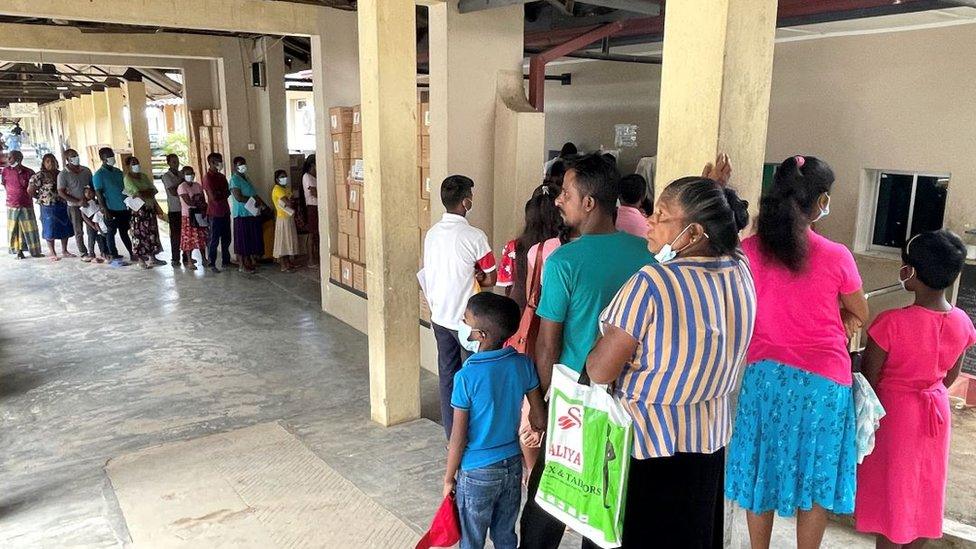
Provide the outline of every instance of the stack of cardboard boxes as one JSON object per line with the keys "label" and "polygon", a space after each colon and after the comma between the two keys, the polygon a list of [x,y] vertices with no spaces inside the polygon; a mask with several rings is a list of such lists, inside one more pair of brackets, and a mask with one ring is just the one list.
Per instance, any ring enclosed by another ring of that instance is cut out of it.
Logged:
{"label": "stack of cardboard boxes", "polygon": [[349,288],[366,293],[365,256],[365,229],[363,192],[364,188],[362,154],[362,140],[360,110],[359,106],[351,107],[336,107],[329,110],[334,171],[333,180],[338,230],[335,249],[330,259],[330,275],[333,280]]}
{"label": "stack of cardboard boxes", "polygon": [[192,128],[196,136],[196,146],[192,150],[197,154],[196,162],[197,174],[205,173],[207,166],[206,158],[213,152],[225,154],[224,142],[221,124],[221,111],[217,109],[208,109],[199,111],[191,111],[190,115]]}
{"label": "stack of cardboard boxes", "polygon": [[[431,195],[439,196],[439,186],[435,186],[432,194],[432,188],[430,176],[430,131],[431,119],[429,102],[425,93],[420,96],[417,110],[418,126],[418,178],[419,182],[417,186],[419,193],[418,207],[419,213],[418,221],[420,244],[420,267],[423,268],[423,254],[426,231],[431,227]],[[430,323],[432,313],[421,289],[419,297],[419,315],[421,320]]]}

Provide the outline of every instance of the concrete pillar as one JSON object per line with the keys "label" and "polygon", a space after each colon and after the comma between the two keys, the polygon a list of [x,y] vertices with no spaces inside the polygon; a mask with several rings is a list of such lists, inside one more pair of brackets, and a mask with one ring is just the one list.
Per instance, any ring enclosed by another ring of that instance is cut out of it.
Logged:
{"label": "concrete pillar", "polygon": [[69,111],[71,130],[71,138],[70,142],[72,147],[79,152],[80,157],[86,162],[92,164],[88,154],[87,147],[88,143],[85,135],[83,119],[82,97],[75,97],[68,101],[70,107]]}
{"label": "concrete pillar", "polygon": [[149,138],[148,121],[146,115],[146,90],[144,82],[128,81],[123,83],[122,87],[129,111],[129,128],[132,152],[140,161],[148,164],[151,160],[151,152]]}
{"label": "concrete pillar", "polygon": [[285,72],[283,42],[276,38],[267,37],[259,40],[254,51],[254,60],[265,62],[265,87],[256,89],[258,113],[258,134],[260,141],[257,153],[261,156],[266,172],[257,177],[257,181],[263,182],[262,186],[269,196],[273,183],[272,176],[275,169],[289,169],[287,138],[286,105],[284,78]]}
{"label": "concrete pillar", "polygon": [[[473,178],[475,207],[469,218],[472,224],[485,230],[492,242],[514,238],[515,228],[509,227],[505,235],[494,235],[493,222],[494,185],[495,105],[499,71],[522,70],[523,58],[524,11],[521,4],[464,14],[459,14],[457,2],[442,2],[429,6],[431,143],[430,164],[432,186],[452,174],[463,174]],[[435,220],[440,218],[445,208],[435,197],[431,202],[432,215]]]}
{"label": "concrete pillar", "polygon": [[330,10],[328,17],[322,18],[322,27],[311,38],[313,82],[313,100],[316,129],[316,158],[320,238],[322,309],[361,331],[367,332],[366,301],[352,293],[331,285],[326,274],[330,269],[329,254],[332,247],[332,235],[337,234],[333,158],[328,109],[337,106],[350,106],[360,104],[360,82],[359,45],[357,16],[355,12]]}
{"label": "concrete pillar", "polygon": [[130,149],[130,143],[127,125],[124,117],[125,99],[122,87],[111,87],[106,89],[107,112],[111,129],[108,141],[106,141],[110,146],[116,149]]}
{"label": "concrete pillar", "polygon": [[91,93],[80,96],[80,110],[82,118],[82,126],[81,131],[83,131],[86,145],[96,145],[98,142],[92,95]]}
{"label": "concrete pillar", "polygon": [[409,221],[417,218],[417,182],[416,35],[414,2],[380,0],[361,0],[358,5],[362,126],[366,184],[365,203],[367,246],[368,325],[371,417],[386,426],[420,418],[418,309],[415,288],[419,246],[416,224]]}
{"label": "concrete pillar", "polygon": [[112,122],[109,113],[107,91],[96,91],[91,94],[91,99],[95,124],[95,143],[101,146],[111,143],[112,129]]}
{"label": "concrete pillar", "polygon": [[658,195],[669,182],[679,177],[700,174],[704,162],[713,160],[718,152],[729,153],[734,167],[732,183],[754,208],[758,208],[766,137],[777,7],[777,0],[689,0],[668,4],[665,23],[658,144],[657,180],[662,183],[656,186]]}

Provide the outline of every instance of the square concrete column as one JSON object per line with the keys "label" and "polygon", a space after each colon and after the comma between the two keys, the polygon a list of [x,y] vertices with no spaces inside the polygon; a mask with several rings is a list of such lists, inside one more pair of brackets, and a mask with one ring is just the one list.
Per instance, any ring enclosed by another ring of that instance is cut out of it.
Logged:
{"label": "square concrete column", "polygon": [[70,120],[71,137],[70,140],[71,146],[78,152],[81,157],[91,164],[92,160],[89,156],[87,150],[88,142],[85,134],[82,102],[85,101],[85,97],[75,97],[68,101],[69,108],[68,113]]}
{"label": "square concrete column", "polygon": [[112,147],[118,149],[126,149],[130,148],[130,143],[127,126],[124,116],[125,100],[123,89],[119,87],[111,87],[106,89],[107,113],[109,119],[110,129],[110,133],[106,142]]}
{"label": "square concrete column", "polygon": [[94,145],[98,143],[96,134],[97,134],[92,97],[90,93],[81,96],[80,101],[80,108],[82,124],[80,131],[83,131],[85,141],[87,145]]}
{"label": "square concrete column", "polygon": [[[486,231],[491,242],[504,242],[515,234],[494,235],[495,159],[495,115],[500,76],[513,71],[521,71],[523,61],[524,9],[521,4],[470,13],[460,14],[457,1],[429,4],[429,37],[431,137],[430,167],[432,186],[438,186],[447,175],[462,174],[474,179],[474,208],[469,218],[472,224]],[[445,210],[437,197],[432,195],[431,210],[434,220],[439,219]],[[498,184],[515,185],[509,180]]]}
{"label": "square concrete column", "polygon": [[755,209],[760,195],[768,116],[777,5],[777,0],[687,0],[669,3],[666,9],[658,141],[657,194],[672,180],[687,175],[698,175],[706,161],[713,160],[719,151],[730,154],[734,169],[732,184]]}
{"label": "square concrete column", "polygon": [[96,91],[91,94],[92,107],[95,125],[95,143],[99,145],[111,144],[112,123],[109,116],[107,92],[103,91]]}
{"label": "square concrete column", "polygon": [[122,88],[129,111],[129,134],[133,154],[142,162],[147,164],[151,162],[151,152],[149,138],[148,122],[146,114],[146,90],[144,82],[138,81],[128,81],[123,83]]}
{"label": "square concrete column", "polygon": [[420,417],[419,378],[419,337],[417,326],[416,272],[419,247],[417,236],[417,188],[416,30],[414,3],[400,0],[361,0],[358,5],[362,130],[366,182],[365,197],[367,248],[368,326],[371,416],[381,425],[392,425]]}

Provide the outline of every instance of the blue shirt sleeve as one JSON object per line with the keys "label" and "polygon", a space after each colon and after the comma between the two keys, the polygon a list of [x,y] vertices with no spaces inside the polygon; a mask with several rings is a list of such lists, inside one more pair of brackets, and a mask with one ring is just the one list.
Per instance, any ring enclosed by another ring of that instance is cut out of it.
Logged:
{"label": "blue shirt sleeve", "polygon": [[537,315],[550,321],[562,323],[566,320],[571,300],[570,291],[570,278],[571,274],[565,264],[556,257],[550,257],[544,264],[542,277],[543,283],[539,306],[537,310]]}
{"label": "blue shirt sleeve", "polygon": [[458,409],[467,410],[471,408],[471,402],[470,395],[467,389],[465,381],[465,376],[462,376],[460,371],[455,375],[453,391],[451,398],[451,406]]}
{"label": "blue shirt sleeve", "polygon": [[526,394],[540,387],[540,382],[535,365],[531,359],[526,356],[523,363],[525,372],[525,387],[523,393]]}
{"label": "blue shirt sleeve", "polygon": [[94,189],[100,191],[104,191],[105,186],[104,185],[103,177],[104,173],[100,170],[94,173],[92,177],[92,181]]}

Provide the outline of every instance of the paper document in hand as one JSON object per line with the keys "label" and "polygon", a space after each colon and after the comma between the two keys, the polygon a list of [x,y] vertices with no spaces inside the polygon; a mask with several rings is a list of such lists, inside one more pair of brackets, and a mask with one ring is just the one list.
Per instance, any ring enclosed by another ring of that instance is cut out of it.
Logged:
{"label": "paper document in hand", "polygon": [[127,197],[124,201],[127,207],[133,211],[137,211],[141,209],[145,205],[145,201],[139,197]]}
{"label": "paper document in hand", "polygon": [[94,215],[91,217],[92,221],[96,223],[99,227],[101,233],[106,234],[108,233],[108,227],[105,221],[104,216],[101,211],[96,211]]}
{"label": "paper document in hand", "polygon": [[98,204],[94,202],[89,202],[87,206],[79,208],[83,214],[89,218],[94,218],[95,215],[101,213]]}
{"label": "paper document in hand", "polygon": [[289,216],[294,216],[295,212],[293,208],[286,206],[281,209]]}
{"label": "paper document in hand", "polygon": [[204,214],[196,213],[195,217],[198,226],[202,228],[209,227],[208,217]]}
{"label": "paper document in hand", "polygon": [[254,197],[250,197],[244,206],[252,215],[256,216],[260,214],[260,209],[257,204],[257,202]]}

